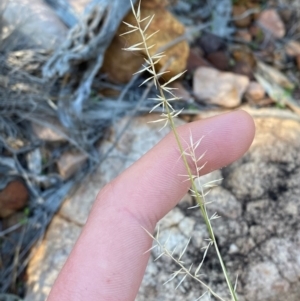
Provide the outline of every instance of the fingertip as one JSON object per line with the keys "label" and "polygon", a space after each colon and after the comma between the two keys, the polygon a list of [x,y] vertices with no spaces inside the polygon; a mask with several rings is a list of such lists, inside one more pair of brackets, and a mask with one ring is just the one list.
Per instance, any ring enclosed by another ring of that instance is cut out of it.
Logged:
{"label": "fingertip", "polygon": [[253,117],[247,112],[243,110],[238,110],[233,112],[232,113],[232,114],[236,114],[236,116],[239,120],[240,121],[241,129],[248,137],[251,142],[249,143],[252,143],[253,139],[254,139],[256,127],[255,129],[255,123]]}
{"label": "fingertip", "polygon": [[252,143],[255,136],[255,125],[253,117],[250,114],[243,110],[238,110],[227,114],[230,116],[228,116],[231,120],[231,124],[232,130],[234,133],[234,139],[233,143],[234,143],[239,147],[239,151],[240,151],[242,156],[247,150],[248,150]]}
{"label": "fingertip", "polygon": [[194,122],[191,126],[198,139],[200,135],[204,136],[202,144],[202,149],[207,150],[206,158],[209,164],[207,165],[208,169],[204,169],[205,173],[226,166],[243,156],[252,144],[255,134],[255,124],[252,116],[245,111],[241,110],[231,112],[222,114]]}

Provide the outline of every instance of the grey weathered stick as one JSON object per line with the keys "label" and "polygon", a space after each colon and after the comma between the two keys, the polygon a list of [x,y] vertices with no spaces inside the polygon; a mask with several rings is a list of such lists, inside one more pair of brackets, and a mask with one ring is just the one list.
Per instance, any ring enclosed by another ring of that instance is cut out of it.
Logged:
{"label": "grey weathered stick", "polygon": [[68,28],[72,28],[78,21],[78,17],[69,2],[65,0],[43,0],[49,5],[50,5],[57,15],[61,20]]}
{"label": "grey weathered stick", "polygon": [[130,2],[126,0],[93,0],[87,8],[83,17],[70,31],[66,40],[61,46],[53,55],[46,64],[43,69],[43,74],[45,77],[62,76],[71,72],[73,66],[83,62],[88,62],[88,66],[87,70],[82,77],[79,87],[75,94],[75,100],[73,104],[74,111],[78,113],[81,112],[82,105],[86,98],[89,96],[93,80],[102,65],[105,52],[114,36],[119,25],[130,8]]}

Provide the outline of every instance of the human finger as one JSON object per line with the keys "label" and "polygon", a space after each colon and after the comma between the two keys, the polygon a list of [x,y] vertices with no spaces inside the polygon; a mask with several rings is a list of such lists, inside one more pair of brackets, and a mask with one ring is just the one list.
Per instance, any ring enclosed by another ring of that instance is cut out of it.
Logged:
{"label": "human finger", "polygon": [[[185,173],[185,168],[182,162],[174,136],[170,134],[138,161],[103,189],[99,194],[91,212],[87,223],[67,262],[57,280],[49,297],[48,301],[61,300],[134,300],[141,282],[147,263],[149,255],[143,253],[151,247],[152,240],[141,227],[153,231],[157,221],[172,209],[188,190],[190,184],[177,175]],[[241,157],[249,147],[254,137],[254,126],[252,118],[246,113],[242,111],[238,111],[181,126],[178,130],[179,135],[183,141],[188,141],[192,132],[194,142],[204,136],[197,150],[198,155],[206,152],[205,159],[207,163],[202,170],[202,175],[227,165]]]}

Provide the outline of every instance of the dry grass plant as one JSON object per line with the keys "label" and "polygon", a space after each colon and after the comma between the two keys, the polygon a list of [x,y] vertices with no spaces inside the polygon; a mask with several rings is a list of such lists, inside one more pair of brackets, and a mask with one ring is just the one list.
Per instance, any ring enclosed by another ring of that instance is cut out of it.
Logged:
{"label": "dry grass plant", "polygon": [[[172,102],[180,99],[174,95],[173,89],[168,85],[182,76],[184,72],[177,75],[172,78],[167,82],[163,84],[160,83],[159,78],[168,71],[156,72],[156,65],[164,55],[164,53],[157,53],[153,55],[149,52],[155,45],[148,45],[150,39],[156,32],[148,35],[147,31],[155,15],[142,18],[141,13],[141,1],[136,9],[131,1],[132,10],[137,24],[130,24],[123,22],[129,27],[129,31],[121,35],[126,35],[135,32],[140,32],[141,42],[124,49],[127,51],[138,51],[143,50],[146,52],[145,63],[142,68],[138,73],[146,71],[151,75],[142,83],[142,85],[152,80],[157,90],[157,96],[153,100],[157,101],[151,112],[158,107],[162,107],[163,111],[160,119],[153,122],[163,122],[163,127],[169,125],[175,137],[180,152],[180,156],[184,163],[186,170],[186,180],[191,182],[191,186],[190,191],[197,201],[197,207],[199,207],[206,225],[209,236],[207,240],[207,245],[204,249],[203,259],[199,265],[194,267],[192,265],[188,267],[184,265],[182,258],[188,246],[188,242],[178,257],[174,255],[174,250],[169,250],[167,246],[168,241],[161,243],[159,239],[159,229],[155,237],[145,229],[146,232],[152,237],[156,244],[150,250],[158,247],[160,253],[157,259],[164,255],[170,258],[178,265],[179,270],[174,273],[169,281],[175,279],[178,275],[183,275],[177,287],[188,277],[190,277],[199,282],[205,289],[207,293],[219,300],[226,301],[222,297],[215,292],[205,283],[201,279],[200,271],[206,255],[210,247],[214,247],[226,281],[232,301],[237,301],[237,295],[230,279],[218,247],[212,225],[213,220],[219,218],[217,212],[210,217],[207,211],[205,199],[207,189],[215,184],[211,182],[201,187],[199,179],[201,169],[205,166],[199,162],[203,159],[204,153],[199,158],[195,153],[200,144],[202,139],[194,142],[192,132],[190,135],[190,140],[187,147],[184,146],[186,142],[179,136],[175,126],[174,119],[180,114],[182,110],[175,110],[172,105]],[[203,295],[197,299],[198,301]]]}

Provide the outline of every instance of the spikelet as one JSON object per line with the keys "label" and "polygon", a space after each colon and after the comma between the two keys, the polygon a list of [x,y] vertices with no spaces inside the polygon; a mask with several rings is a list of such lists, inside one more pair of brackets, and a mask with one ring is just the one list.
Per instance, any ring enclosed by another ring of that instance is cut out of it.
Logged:
{"label": "spikelet", "polygon": [[[204,137],[194,142],[192,133],[190,133],[190,139],[185,149],[183,146],[184,141],[179,137],[173,120],[183,111],[174,109],[171,103],[181,98],[174,96],[173,89],[169,85],[182,76],[186,72],[183,72],[171,78],[167,83],[160,84],[159,78],[168,71],[156,71],[156,66],[165,53],[159,53],[151,55],[150,50],[156,45],[148,45],[149,39],[154,36],[156,32],[148,36],[147,31],[155,15],[142,18],[141,13],[141,0],[136,9],[131,1],[132,11],[136,21],[136,25],[125,23],[130,29],[121,35],[127,35],[136,32],[140,32],[141,41],[124,49],[126,51],[137,51],[144,50],[146,54],[145,63],[139,73],[146,71],[151,75],[143,81],[142,86],[148,82],[153,81],[158,93],[153,99],[156,103],[151,112],[160,106],[163,109],[160,118],[154,122],[162,122],[164,127],[169,125],[175,137],[180,153],[180,158],[184,163],[187,174],[183,175],[191,184],[190,191],[197,201],[197,207],[199,207],[206,225],[209,234],[208,243],[204,250],[203,260],[197,267],[193,268],[193,265],[186,267],[182,259],[188,246],[189,241],[181,252],[178,258],[174,255],[174,250],[170,251],[167,246],[168,240],[162,244],[159,239],[159,229],[155,238],[151,233],[144,229],[154,240],[155,244],[149,251],[156,248],[160,250],[156,260],[163,256],[169,257],[179,266],[179,270],[173,273],[168,282],[174,279],[178,276],[183,276],[176,287],[179,287],[188,276],[199,282],[205,289],[207,293],[219,300],[225,301],[200,279],[201,276],[200,271],[208,251],[210,247],[214,247],[218,257],[231,297],[231,301],[238,301],[235,290],[232,285],[217,244],[211,222],[220,216],[216,213],[209,217],[206,208],[205,197],[209,191],[205,189],[215,186],[216,182],[211,182],[199,188],[199,181],[200,173],[206,163],[202,164],[200,162],[203,158],[205,153],[199,156],[196,155],[196,151]],[[197,300],[204,296],[202,294]],[[193,174],[192,170],[196,171]]]}

